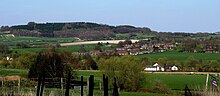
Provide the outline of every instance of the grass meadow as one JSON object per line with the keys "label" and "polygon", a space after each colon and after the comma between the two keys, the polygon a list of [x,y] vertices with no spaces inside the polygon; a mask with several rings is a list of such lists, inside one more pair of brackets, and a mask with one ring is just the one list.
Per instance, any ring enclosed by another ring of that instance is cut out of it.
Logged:
{"label": "grass meadow", "polygon": [[160,58],[164,58],[164,57],[168,59],[169,60],[177,60],[183,62],[189,58],[190,57],[192,57],[196,59],[197,60],[220,60],[220,54],[218,53],[214,54],[208,53],[191,53],[185,52],[169,51],[165,51],[167,52],[159,53],[146,54],[140,55],[138,55],[135,57],[142,58],[146,57],[156,59]]}
{"label": "grass meadow", "polygon": [[[185,87],[186,83],[188,85],[190,89],[195,89],[199,87],[202,88],[206,87],[205,86],[206,75],[194,74],[190,75],[186,74],[160,74],[148,73],[144,73],[146,77],[146,82],[148,82],[144,85],[144,88],[148,89],[152,89],[155,87],[155,83],[159,83],[158,82],[164,86],[162,87],[166,87],[174,91],[176,90],[181,91],[183,91]],[[79,76],[83,76],[86,78],[91,75],[94,75],[96,80],[95,81],[95,89],[98,90],[99,90],[99,80],[103,79],[102,78],[102,75],[103,73],[99,71],[85,70],[79,70],[75,73]],[[28,70],[15,69],[11,69],[1,68],[0,71],[0,76],[4,76],[17,75],[24,77],[27,77],[28,71]],[[152,93],[132,92],[131,92],[120,92],[120,96],[171,96],[169,95],[160,94]],[[211,83],[212,82],[209,82],[209,87]],[[211,78],[208,80],[211,81]]]}

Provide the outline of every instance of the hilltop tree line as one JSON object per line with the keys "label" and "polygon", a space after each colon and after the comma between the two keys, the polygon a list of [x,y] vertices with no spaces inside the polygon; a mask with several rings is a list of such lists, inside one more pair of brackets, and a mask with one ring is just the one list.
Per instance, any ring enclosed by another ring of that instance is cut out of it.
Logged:
{"label": "hilltop tree line", "polygon": [[17,36],[24,36],[43,37],[78,37],[82,39],[87,39],[106,38],[111,38],[115,37],[115,34],[118,33],[133,33],[140,32],[149,34],[152,33],[150,29],[148,28],[138,28],[131,26],[112,26],[101,24],[85,22],[64,23],[40,23],[30,22],[26,25],[18,25],[9,27],[7,26],[2,26],[0,30],[1,31],[9,31],[13,34]]}
{"label": "hilltop tree line", "polygon": [[111,39],[116,38],[116,34],[127,34],[131,35],[126,39],[131,39],[137,33],[141,33],[155,36],[159,38],[159,39],[166,40],[171,38],[176,39],[178,39],[188,37],[196,38],[197,37],[206,37],[209,35],[215,35],[219,33],[215,32],[217,33],[206,33],[202,32],[198,33],[175,32],[161,32],[153,31],[149,28],[145,27],[136,27],[128,25],[113,26],[102,24],[93,23],[87,22],[80,22],[60,23],[40,23],[30,22],[26,25],[17,25],[9,27],[10,26],[1,26],[0,31],[0,32],[4,32],[8,31],[13,34],[17,36],[23,36],[42,37],[78,37],[81,39],[89,40],[106,39]]}

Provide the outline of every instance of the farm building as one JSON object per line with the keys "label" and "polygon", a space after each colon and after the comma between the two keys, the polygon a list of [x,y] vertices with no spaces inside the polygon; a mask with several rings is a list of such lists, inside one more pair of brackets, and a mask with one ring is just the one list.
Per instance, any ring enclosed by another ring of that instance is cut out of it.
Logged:
{"label": "farm building", "polygon": [[148,71],[162,71],[166,70],[157,63],[156,63],[152,66],[148,66],[143,70]]}
{"label": "farm building", "polygon": [[177,66],[173,65],[168,65],[167,67],[166,65],[166,70],[169,71],[178,71],[179,69]]}

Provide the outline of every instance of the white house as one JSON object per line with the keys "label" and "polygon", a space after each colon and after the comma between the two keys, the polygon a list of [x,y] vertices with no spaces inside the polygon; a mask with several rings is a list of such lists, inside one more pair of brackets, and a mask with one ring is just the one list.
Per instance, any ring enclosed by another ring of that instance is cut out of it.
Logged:
{"label": "white house", "polygon": [[162,67],[157,63],[156,63],[152,66],[148,66],[143,70],[148,71],[164,71],[164,68]]}
{"label": "white house", "polygon": [[177,66],[173,65],[167,65],[166,68],[167,71],[178,71],[179,69]]}
{"label": "white house", "polygon": [[178,67],[174,65],[174,66],[171,67],[171,71],[178,71]]}
{"label": "white house", "polygon": [[8,61],[12,61],[14,59],[10,56],[7,56],[6,59]]}

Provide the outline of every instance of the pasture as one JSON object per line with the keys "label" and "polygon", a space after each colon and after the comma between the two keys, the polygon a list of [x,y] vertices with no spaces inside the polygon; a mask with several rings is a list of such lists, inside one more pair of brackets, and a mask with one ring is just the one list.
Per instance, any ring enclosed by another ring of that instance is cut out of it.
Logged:
{"label": "pasture", "polygon": [[[166,74],[164,73],[160,74],[148,73],[144,73],[146,77],[146,82],[148,82],[144,85],[143,85],[145,89],[150,89],[154,88],[154,84],[156,83],[160,83],[173,90],[184,90],[185,85],[187,85],[192,89],[196,89],[194,88],[201,87],[201,88],[205,87],[206,76],[208,75],[202,74]],[[103,73],[100,71],[94,71],[84,70],[76,71],[76,72],[79,76],[80,75],[84,76],[95,75],[93,76],[102,78],[101,77]],[[210,77],[210,79],[209,82],[211,79]],[[220,77],[219,78],[220,80]]]}
{"label": "pasture", "polygon": [[10,76],[19,75],[17,76],[27,77],[28,73],[28,70],[20,69],[12,69],[4,68],[0,68],[0,76]]}
{"label": "pasture", "polygon": [[20,36],[22,37],[17,36],[13,37],[14,36],[7,36],[1,35],[0,38],[0,43],[2,44],[6,44],[12,46],[14,46],[18,43],[22,43],[20,42],[25,43],[26,43],[30,45],[39,45],[51,43],[54,44],[58,43],[62,43],[73,42],[79,40],[76,38],[54,38],[38,37],[26,37]]}
{"label": "pasture", "polygon": [[180,61],[184,63],[184,61],[188,59],[190,57],[192,57],[196,59],[197,60],[220,60],[220,54],[218,53],[214,54],[208,53],[191,53],[185,52],[169,51],[165,51],[167,52],[159,53],[146,54],[140,55],[135,56],[139,58],[144,58],[144,57],[156,59],[160,58],[164,58],[164,57],[168,59],[169,60],[176,60]]}
{"label": "pasture", "polygon": [[[84,49],[88,52],[93,50],[95,46],[96,45],[98,44],[86,44],[84,45],[75,45],[60,47],[56,49],[61,50],[66,50],[72,52],[79,52],[81,50],[81,46],[84,46]],[[41,50],[45,50],[48,48],[23,48],[21,49],[16,48],[12,49],[13,52],[17,51],[18,52],[26,51],[33,52],[40,52]],[[100,46],[102,50],[106,50],[111,49],[116,45],[114,44],[111,45],[113,46],[104,46],[106,45]]]}
{"label": "pasture", "polygon": [[140,33],[132,34],[132,35],[128,33],[124,34],[116,34],[116,38],[119,39],[127,39],[131,38],[138,39],[147,39],[153,37],[155,37],[155,35],[149,34]]}
{"label": "pasture", "polygon": [[[164,85],[161,87],[166,87],[172,90],[174,90],[183,91],[186,84],[188,85],[190,89],[194,89],[198,87],[203,88],[204,88],[205,85],[206,75],[194,74],[191,75],[187,74],[160,74],[148,73],[144,73],[146,77],[146,82],[148,82],[144,85],[144,88],[148,89],[152,89],[155,87],[155,83],[158,83]],[[0,71],[1,76],[5,76],[18,75],[23,77],[27,77],[28,71],[29,70],[13,69],[7,69],[1,68]],[[79,76],[83,76],[87,77],[94,74],[95,78],[102,78],[102,74],[104,74],[100,71],[86,70],[77,70],[76,73]],[[132,92],[131,92],[120,92],[120,95],[123,96],[160,96],[169,96],[167,95],[151,93]],[[95,88],[98,90],[99,83],[97,83]],[[212,82],[208,82],[210,87],[210,83]],[[209,81],[211,81],[211,79],[210,77]]]}

